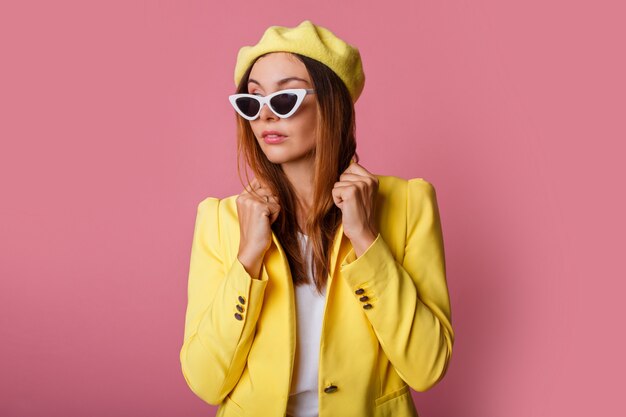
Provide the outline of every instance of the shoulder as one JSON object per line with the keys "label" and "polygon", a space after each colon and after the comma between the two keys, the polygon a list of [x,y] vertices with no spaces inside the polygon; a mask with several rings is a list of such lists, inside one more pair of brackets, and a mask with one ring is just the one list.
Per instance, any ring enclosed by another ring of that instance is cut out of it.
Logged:
{"label": "shoulder", "polygon": [[233,196],[221,197],[207,196],[198,203],[199,208],[217,207],[224,203],[228,204],[233,202],[238,195],[231,195]]}
{"label": "shoulder", "polygon": [[388,195],[401,193],[408,197],[412,194],[421,194],[434,195],[435,191],[434,185],[429,181],[422,177],[418,177],[407,179],[396,176],[389,175],[373,174],[379,179],[379,194]]}
{"label": "shoulder", "polygon": [[377,208],[378,216],[382,222],[394,222],[397,218],[405,216],[414,215],[418,213],[422,213],[426,210],[432,210],[436,205],[435,189],[431,182],[422,177],[418,177],[406,179],[401,177],[390,175],[383,175],[375,174],[378,179],[378,190],[375,204]]}
{"label": "shoulder", "polygon": [[[378,174],[374,174],[378,180],[378,195],[386,200],[402,198],[405,199],[425,197],[423,196],[435,198],[435,190],[434,185],[423,177],[418,177],[406,179],[398,176]],[[223,197],[207,196],[198,203],[198,212],[209,213],[227,218],[237,219],[236,197],[240,194],[233,194]]]}
{"label": "shoulder", "polygon": [[207,196],[198,203],[197,208],[198,215],[204,217],[210,217],[220,221],[236,220],[237,216],[236,199],[238,194],[223,197]]}

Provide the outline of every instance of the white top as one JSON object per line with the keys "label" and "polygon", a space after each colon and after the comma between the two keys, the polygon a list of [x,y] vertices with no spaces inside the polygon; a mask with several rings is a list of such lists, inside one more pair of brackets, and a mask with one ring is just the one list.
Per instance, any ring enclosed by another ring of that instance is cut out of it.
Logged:
{"label": "white top", "polygon": [[296,320],[297,337],[292,380],[287,407],[287,417],[318,417],[318,369],[321,328],[326,297],[326,288],[323,295],[318,294],[312,281],[313,268],[312,263],[312,252],[311,247],[307,245],[308,241],[308,236],[298,232],[298,237],[306,259],[309,279],[312,283],[294,287],[296,310],[297,315]]}

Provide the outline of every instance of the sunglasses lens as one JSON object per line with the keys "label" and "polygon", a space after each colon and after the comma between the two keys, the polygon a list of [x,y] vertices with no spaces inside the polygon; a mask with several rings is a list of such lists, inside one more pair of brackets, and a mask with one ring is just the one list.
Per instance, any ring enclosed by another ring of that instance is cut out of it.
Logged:
{"label": "sunglasses lens", "polygon": [[284,93],[276,96],[271,99],[270,103],[273,109],[278,113],[282,115],[288,114],[293,108],[297,102],[298,96],[293,93]]}
{"label": "sunglasses lens", "polygon": [[246,115],[250,117],[255,116],[258,112],[260,107],[260,103],[256,100],[248,97],[241,97],[236,100],[236,104],[240,111]]}

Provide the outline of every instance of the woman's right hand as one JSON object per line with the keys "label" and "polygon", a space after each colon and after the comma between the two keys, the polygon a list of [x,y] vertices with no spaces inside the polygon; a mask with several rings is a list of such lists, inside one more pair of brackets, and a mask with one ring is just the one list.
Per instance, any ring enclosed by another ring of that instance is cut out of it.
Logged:
{"label": "woman's right hand", "polygon": [[[268,187],[260,183],[255,177],[240,195],[236,199],[240,230],[240,242],[238,256],[239,260],[253,278],[258,278],[264,254],[271,245],[271,225],[276,219],[280,211],[280,206],[277,198]],[[253,189],[260,197],[252,193]]]}

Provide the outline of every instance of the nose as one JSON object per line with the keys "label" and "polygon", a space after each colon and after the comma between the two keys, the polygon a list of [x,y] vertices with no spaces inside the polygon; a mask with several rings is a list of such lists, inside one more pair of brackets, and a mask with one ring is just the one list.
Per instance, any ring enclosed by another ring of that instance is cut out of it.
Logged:
{"label": "nose", "polygon": [[266,103],[262,106],[259,118],[265,120],[269,120],[273,119],[275,120],[279,118],[271,111],[271,110],[268,103]]}

